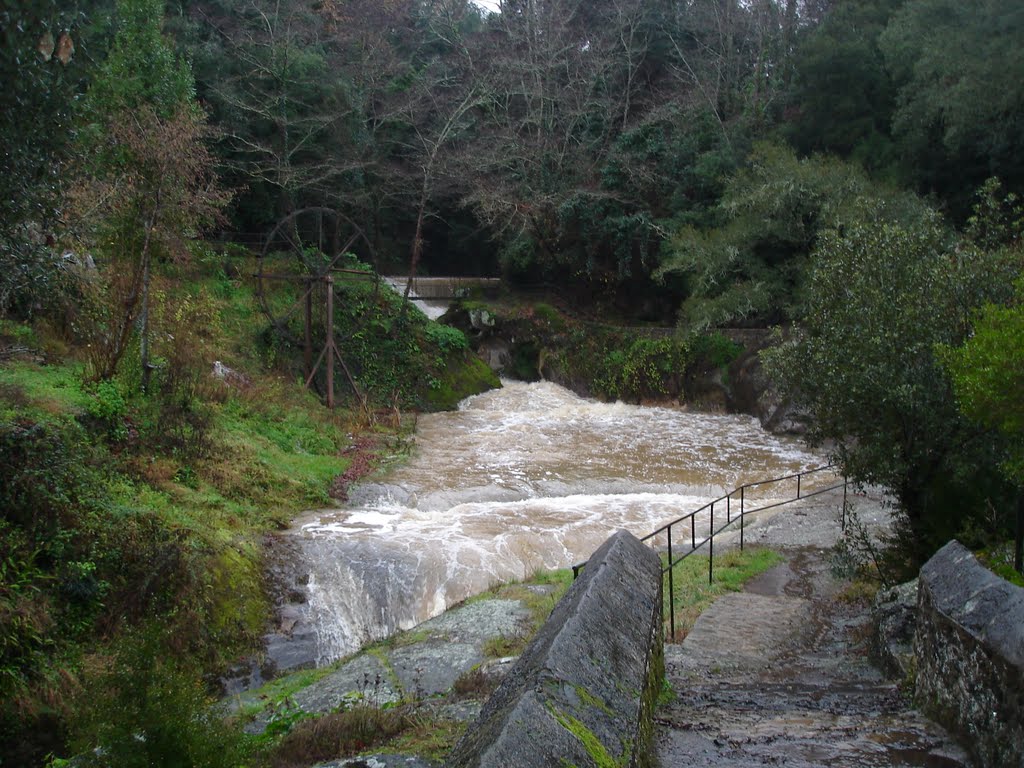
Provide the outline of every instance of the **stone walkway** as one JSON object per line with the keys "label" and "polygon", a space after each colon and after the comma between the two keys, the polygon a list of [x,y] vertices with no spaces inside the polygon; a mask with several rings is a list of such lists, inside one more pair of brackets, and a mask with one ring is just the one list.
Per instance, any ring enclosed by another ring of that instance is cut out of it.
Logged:
{"label": "stone walkway", "polygon": [[[744,592],[725,595],[702,615],[681,645],[666,646],[666,672],[676,698],[658,710],[657,755],[662,768],[678,766],[733,766],[737,768],[782,765],[798,768],[817,766],[968,766],[967,757],[943,730],[914,710],[897,685],[884,679],[866,658],[870,608],[862,602],[843,598],[844,583],[831,576],[826,548],[839,534],[837,499],[823,496],[759,521],[746,537],[784,550],[788,560],[750,583]],[[876,530],[885,528],[889,518],[879,498],[856,498],[863,523]]]}

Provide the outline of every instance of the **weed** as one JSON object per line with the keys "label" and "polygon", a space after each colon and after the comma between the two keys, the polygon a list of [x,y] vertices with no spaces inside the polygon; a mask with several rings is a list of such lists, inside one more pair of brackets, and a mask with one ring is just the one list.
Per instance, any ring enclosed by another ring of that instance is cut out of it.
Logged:
{"label": "weed", "polygon": [[502,658],[519,655],[525,648],[529,639],[525,634],[502,634],[498,636],[490,638],[483,644],[483,652],[485,656],[492,658]]}
{"label": "weed", "polygon": [[298,768],[324,761],[356,754],[384,742],[413,727],[415,723],[413,716],[405,709],[384,709],[358,704],[345,711],[297,722],[272,751],[270,757],[270,763],[273,768]]}
{"label": "weed", "polygon": [[477,699],[484,699],[496,688],[498,683],[496,677],[485,673],[479,665],[459,675],[453,685],[453,690],[458,696]]}
{"label": "weed", "polygon": [[417,715],[413,720],[411,727],[401,733],[387,745],[389,750],[402,754],[411,754],[440,764],[450,752],[467,728],[467,722],[444,719],[435,719]]}
{"label": "weed", "polygon": [[[731,591],[739,591],[747,581],[782,561],[782,556],[768,549],[748,546],[744,551],[730,550],[716,557],[714,563],[714,581],[708,584],[708,557],[703,555],[691,555],[677,564],[673,570],[675,627],[676,633],[673,642],[679,642],[684,639],[699,615],[721,595]],[[666,588],[664,615],[668,624],[670,616],[669,595]]]}
{"label": "weed", "polygon": [[848,501],[845,512],[846,526],[842,535],[831,551],[830,566],[834,576],[841,578],[858,578],[879,583],[881,587],[890,586],[906,580],[906,565],[904,561],[903,548],[897,545],[898,533],[891,536],[876,536],[860,518],[855,505]]}

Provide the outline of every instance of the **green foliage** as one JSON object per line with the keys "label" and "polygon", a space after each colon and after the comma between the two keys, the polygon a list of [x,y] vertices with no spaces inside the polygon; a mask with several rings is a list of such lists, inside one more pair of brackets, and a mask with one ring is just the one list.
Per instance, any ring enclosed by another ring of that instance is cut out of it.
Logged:
{"label": "green foliage", "polygon": [[342,157],[357,149],[368,149],[367,125],[359,123],[358,99],[366,95],[354,93],[341,64],[355,68],[356,62],[341,52],[335,35],[326,34],[324,14],[302,3],[281,4],[262,0],[242,4],[221,4],[214,18],[204,15],[202,21],[184,15],[174,20],[178,36],[191,57],[197,84],[213,120],[223,131],[222,151],[232,185],[241,186],[235,214],[246,231],[260,231],[283,212],[310,204],[338,205],[339,199],[356,195],[364,179]]}
{"label": "green foliage", "polygon": [[650,338],[639,337],[633,339],[622,348],[610,349],[601,361],[599,374],[594,381],[595,390],[605,398],[637,400],[668,394],[668,382],[680,378],[693,358],[690,344],[674,337]]}
{"label": "green foliage", "polygon": [[83,12],[94,3],[51,0],[11,0],[0,11],[0,77],[5,86],[0,94],[0,183],[0,311],[24,318],[61,310],[74,295],[75,282],[70,267],[52,242],[60,200],[64,162],[72,131],[72,122],[79,81],[83,76],[82,57],[73,55],[74,48],[82,46]]}
{"label": "green foliage", "polygon": [[[51,635],[53,620],[48,603],[41,599],[43,585],[50,576],[37,565],[39,550],[32,547],[24,531],[15,528],[4,521],[0,521],[0,696],[9,703],[26,696],[30,690],[32,671],[38,668],[54,641]],[[0,711],[0,717],[10,713]]]}
{"label": "green foliage", "polygon": [[813,414],[809,437],[814,441],[835,440],[834,454],[849,478],[890,488],[911,522],[917,545],[924,551],[955,533],[961,517],[983,510],[986,495],[998,500],[1005,490],[992,475],[999,456],[999,444],[969,424],[958,412],[951,388],[935,357],[935,344],[957,344],[966,336],[971,308],[1004,295],[1016,266],[1004,254],[981,252],[954,241],[935,215],[922,217],[912,228],[889,222],[881,209],[874,220],[823,233],[819,240],[806,317],[792,341],[765,356],[771,372],[782,383],[786,392]]}
{"label": "green foliage", "polygon": [[247,761],[247,749],[239,732],[224,725],[212,707],[196,670],[185,666],[166,650],[167,639],[154,630],[124,638],[109,668],[101,668],[87,681],[76,707],[72,742],[79,754],[77,761],[86,766],[146,767],[155,765],[186,768],[236,768]]}
{"label": "green foliage", "polygon": [[437,347],[441,353],[446,355],[452,353],[465,351],[468,347],[468,341],[464,333],[458,329],[437,323],[433,323],[426,326],[425,331],[426,340],[432,345]]}
{"label": "green foliage", "polygon": [[104,381],[97,384],[92,394],[93,396],[86,411],[87,415],[96,421],[103,429],[110,440],[114,442],[122,442],[128,437],[128,427],[125,421],[128,409],[126,402],[116,384],[110,381]]}
{"label": "green foliage", "polygon": [[649,212],[646,217],[657,220],[671,218],[678,222],[698,219],[720,197],[726,179],[737,167],[737,151],[711,111],[705,108],[684,108],[674,105],[668,109],[655,112],[619,135],[601,170],[601,188],[609,193],[632,200],[640,200]]}
{"label": "green foliage", "polygon": [[798,46],[795,57],[795,80],[791,97],[797,114],[786,130],[797,149],[803,153],[828,152],[855,160],[869,169],[884,171],[895,162],[895,147],[890,135],[890,123],[895,104],[896,92],[879,46],[879,37],[901,0],[843,0],[834,6],[821,24],[811,30]]}
{"label": "green foliage", "polygon": [[817,156],[800,160],[789,148],[759,143],[748,160],[749,166],[731,179],[717,209],[723,226],[702,230],[688,225],[678,231],[671,242],[669,255],[659,272],[662,277],[677,273],[685,276],[690,294],[679,311],[682,326],[698,330],[738,321],[776,322],[801,317],[806,299],[805,283],[807,259],[823,230],[864,218],[866,199],[890,199],[890,205],[882,212],[888,218],[903,218],[921,206],[911,198],[897,196],[872,184],[858,168],[835,159]]}
{"label": "green foliage", "polygon": [[1024,239],[1024,205],[1019,194],[1013,193],[1005,193],[1002,184],[998,178],[993,177],[986,180],[978,191],[972,215],[966,220],[965,235],[979,247],[989,250],[1021,243]]}
{"label": "green foliage", "polygon": [[190,68],[185,60],[177,55],[163,35],[164,3],[160,0],[117,0],[115,33],[111,47],[103,63],[97,68],[88,92],[84,109],[93,130],[119,115],[143,108],[152,108],[160,118],[169,119],[183,104],[194,103],[194,85]]}
{"label": "green foliage", "polygon": [[718,332],[694,336],[692,353],[695,358],[705,360],[714,368],[724,369],[743,352],[743,347],[722,334]]}
{"label": "green foliage", "polygon": [[1024,23],[1016,0],[909,0],[899,9],[880,39],[886,62],[900,91],[893,124],[907,167],[907,176],[926,189],[933,189],[950,199],[958,216],[969,212],[970,192],[995,171],[1018,193],[1024,183],[1024,161],[1015,149],[1024,119],[1024,55],[1019,41],[1024,37]]}
{"label": "green foliage", "polygon": [[1013,448],[1010,460],[1006,467],[1009,476],[1019,484],[1024,485],[1024,400],[1020,397],[1024,389],[1024,278],[1018,278],[1014,298],[1010,304],[985,304],[974,318],[973,332],[961,347],[941,347],[940,357],[950,376],[960,406],[969,417],[1004,434],[1010,441]]}

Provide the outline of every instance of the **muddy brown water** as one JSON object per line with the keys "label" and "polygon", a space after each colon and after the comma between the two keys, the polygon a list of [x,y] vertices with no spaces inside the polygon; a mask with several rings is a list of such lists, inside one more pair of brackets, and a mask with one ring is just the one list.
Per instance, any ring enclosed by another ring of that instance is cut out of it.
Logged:
{"label": "muddy brown water", "polygon": [[641,536],[740,485],[819,466],[825,461],[796,440],[768,435],[752,417],[592,401],[550,383],[505,382],[504,388],[467,399],[456,412],[425,415],[418,420],[413,454],[381,477],[352,490],[345,508],[310,512],[296,521],[291,533],[307,574],[303,587],[310,599],[297,609],[316,634],[316,662],[324,665],[401,629],[407,629],[498,583],[525,578],[540,569],[563,568],[585,559],[614,531],[623,528]]}
{"label": "muddy brown water", "polygon": [[825,550],[807,548],[789,551],[787,561],[750,583],[744,592],[726,595],[702,615],[682,645],[666,646],[666,671],[676,697],[658,711],[657,755],[662,768],[677,766],[733,766],[739,768],[781,765],[797,768],[816,766],[914,767],[943,768],[970,765],[966,756],[945,731],[916,711],[896,684],[884,679],[868,660],[869,607],[864,603],[842,599],[842,583],[831,577]]}

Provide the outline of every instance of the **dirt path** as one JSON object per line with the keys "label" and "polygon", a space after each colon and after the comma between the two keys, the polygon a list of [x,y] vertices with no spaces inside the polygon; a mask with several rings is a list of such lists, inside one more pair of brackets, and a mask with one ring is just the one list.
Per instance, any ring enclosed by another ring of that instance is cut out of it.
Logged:
{"label": "dirt path", "polygon": [[[862,602],[842,599],[843,583],[830,576],[826,549],[836,508],[820,500],[806,506],[803,515],[780,515],[763,523],[758,538],[777,546],[781,541],[802,543],[801,548],[786,550],[787,561],[750,583],[744,592],[724,596],[704,613],[682,645],[666,646],[667,676],[677,696],[658,712],[657,754],[663,768],[678,766],[752,766],[783,765],[798,768],[814,766],[968,766],[967,757],[943,730],[915,711],[896,685],[884,679],[866,660],[869,608]],[[883,526],[883,511],[874,498],[862,503],[864,516]]]}

